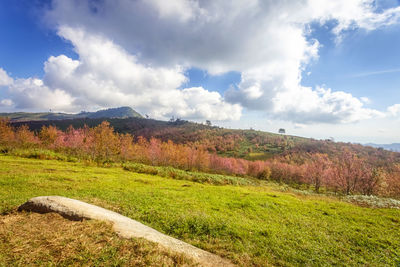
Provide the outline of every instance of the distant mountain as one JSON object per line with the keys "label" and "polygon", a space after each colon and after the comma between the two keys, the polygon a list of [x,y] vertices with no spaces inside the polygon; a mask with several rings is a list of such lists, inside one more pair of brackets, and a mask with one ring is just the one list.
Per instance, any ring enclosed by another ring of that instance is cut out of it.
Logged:
{"label": "distant mountain", "polygon": [[386,144],[379,144],[369,143],[364,145],[369,146],[377,148],[381,148],[392,151],[399,152],[400,152],[400,143]]}
{"label": "distant mountain", "polygon": [[96,112],[82,112],[80,113],[78,118],[143,118],[142,115],[137,112],[131,108],[129,107],[120,107],[118,108],[113,108],[102,110],[100,110]]}
{"label": "distant mountain", "polygon": [[98,111],[94,112],[82,112],[77,114],[59,113],[46,112],[42,113],[17,112],[13,113],[0,113],[0,117],[5,117],[9,118],[12,122],[23,121],[37,121],[58,120],[73,119],[88,118],[92,119],[103,118],[144,118],[137,112],[129,107],[121,107],[117,108],[112,108]]}

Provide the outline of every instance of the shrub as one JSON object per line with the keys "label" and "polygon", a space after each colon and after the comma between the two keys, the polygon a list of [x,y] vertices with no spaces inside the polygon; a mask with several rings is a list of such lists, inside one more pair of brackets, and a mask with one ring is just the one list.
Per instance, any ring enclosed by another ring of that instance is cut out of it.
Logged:
{"label": "shrub", "polygon": [[257,176],[258,179],[265,180],[269,180],[271,177],[271,172],[270,168],[266,167],[265,166],[264,170],[261,171]]}

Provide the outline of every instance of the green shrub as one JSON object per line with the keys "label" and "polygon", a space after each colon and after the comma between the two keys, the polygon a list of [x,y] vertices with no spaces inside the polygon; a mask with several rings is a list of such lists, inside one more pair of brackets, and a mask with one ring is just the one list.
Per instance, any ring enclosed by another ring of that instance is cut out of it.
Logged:
{"label": "green shrub", "polygon": [[179,180],[187,180],[195,182],[212,184],[219,185],[229,185],[227,184],[236,185],[244,185],[253,184],[254,180],[238,177],[216,174],[203,173],[187,171],[182,170],[171,167],[151,166],[139,163],[124,162],[121,167],[125,170],[134,172],[138,173],[142,173],[154,175],[158,175],[163,177],[167,177]]}
{"label": "green shrub", "polygon": [[50,160],[56,160],[72,162],[76,162],[79,160],[78,159],[72,156],[67,155],[60,153],[55,152],[51,150],[41,149],[39,148],[21,149],[0,148],[0,152],[3,154],[11,155],[26,158]]}

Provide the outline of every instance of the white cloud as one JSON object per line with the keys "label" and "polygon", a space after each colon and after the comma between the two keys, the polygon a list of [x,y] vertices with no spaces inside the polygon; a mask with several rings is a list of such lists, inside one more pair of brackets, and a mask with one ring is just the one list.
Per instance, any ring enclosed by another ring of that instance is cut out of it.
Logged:
{"label": "white cloud", "polygon": [[147,4],[150,4],[153,8],[157,10],[160,17],[163,18],[167,18],[172,17],[176,19],[177,18],[182,21],[186,21],[192,19],[193,19],[197,16],[204,15],[205,10],[203,10],[199,7],[199,3],[195,1],[179,0],[171,0],[167,1],[163,0],[147,0]]}
{"label": "white cloud", "polygon": [[10,77],[8,75],[5,70],[4,71],[1,67],[0,69],[0,86],[7,86],[13,83],[13,79]]}
{"label": "white cloud", "polygon": [[346,0],[338,0],[334,1],[324,0],[308,0],[311,16],[319,20],[323,23],[329,20],[334,20],[337,22],[337,26],[333,30],[335,34],[339,35],[349,29],[362,28],[368,30],[373,30],[380,27],[392,25],[399,22],[400,14],[400,7],[389,8],[381,12],[376,11],[376,1],[372,0],[354,0],[350,1]]}
{"label": "white cloud", "polygon": [[[40,87],[44,94],[49,94],[48,90],[69,96],[60,106],[69,102],[72,109],[127,105],[132,106],[155,117],[180,116],[187,118],[236,119],[240,117],[241,107],[266,112],[271,118],[288,120],[299,123],[311,123],[320,122],[337,123],[352,122],[382,115],[380,111],[364,108],[365,99],[357,98],[348,93],[326,89],[305,87],[301,85],[302,72],[309,63],[318,59],[319,41],[310,38],[310,22],[324,24],[329,21],[337,22],[333,30],[339,40],[347,30],[359,28],[370,30],[397,23],[399,19],[400,7],[377,12],[374,0],[306,0],[302,1],[246,0],[219,1],[211,0],[173,0],[169,1],[153,0],[145,1],[107,0],[101,1],[79,0],[52,0],[52,9],[47,12],[47,21],[56,28],[60,36],[73,43],[80,60],[73,60],[65,56],[50,57],[45,64],[44,85]],[[226,92],[225,99],[218,93],[199,88],[178,89],[187,81],[183,71],[191,66],[206,70],[211,74],[216,75],[231,71],[241,72],[241,83]],[[12,99],[17,104],[23,100]]]}
{"label": "white cloud", "polygon": [[340,91],[332,92],[332,90],[318,87],[315,91],[308,87],[300,87],[302,88],[292,91],[288,91],[277,94],[276,100],[274,108],[274,113],[279,117],[289,121],[299,121],[305,123],[325,122],[326,123],[348,123],[378,117],[384,117],[385,113],[370,109],[364,108],[362,102],[348,93]]}
{"label": "white cloud", "polygon": [[3,107],[9,107],[13,105],[13,101],[10,99],[4,99],[0,101],[0,106]]}
{"label": "white cloud", "polygon": [[295,123],[294,125],[295,129],[302,129],[307,128],[307,125],[298,123]]}
{"label": "white cloud", "polygon": [[390,117],[391,116],[399,116],[400,114],[400,104],[397,104],[393,105],[389,107],[388,107],[387,111]]}
{"label": "white cloud", "polygon": [[27,79],[19,79],[15,80],[13,84],[9,86],[9,92],[12,99],[11,100],[15,108],[20,109],[46,110],[51,109],[59,110],[63,111],[67,111],[71,110],[73,98],[68,94],[64,91],[59,89],[52,89],[48,87],[44,84],[42,80],[34,78],[29,78]]}
{"label": "white cloud", "polygon": [[368,104],[372,103],[371,102],[371,100],[367,97],[361,97],[360,99],[363,103]]}
{"label": "white cloud", "polygon": [[81,28],[60,27],[58,34],[71,42],[79,56],[79,60],[74,60],[64,55],[52,56],[45,62],[44,67],[45,74],[43,80],[30,78],[16,80],[9,90],[16,108],[47,109],[67,111],[74,111],[95,109],[103,107],[130,106],[155,118],[166,118],[174,116],[190,119],[201,119],[226,120],[239,119],[241,115],[241,107],[238,105],[226,103],[218,92],[210,92],[201,87],[195,88],[178,89],[187,79],[184,75],[184,69],[178,66],[174,68],[156,67],[139,63],[136,56],[130,54],[122,48],[103,36],[88,34]]}

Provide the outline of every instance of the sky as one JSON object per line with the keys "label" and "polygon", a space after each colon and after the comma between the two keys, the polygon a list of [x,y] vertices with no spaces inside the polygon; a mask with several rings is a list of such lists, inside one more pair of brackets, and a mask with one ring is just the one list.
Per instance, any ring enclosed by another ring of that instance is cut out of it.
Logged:
{"label": "sky", "polygon": [[172,117],[201,122],[209,120],[215,125],[231,128],[253,129],[274,132],[285,127],[287,134],[323,139],[332,137],[338,141],[362,143],[400,143],[400,0],[231,0],[42,0],[0,0],[0,112],[29,111],[51,111],[69,112],[92,111],[111,107],[128,106],[155,119],[168,119]]}

